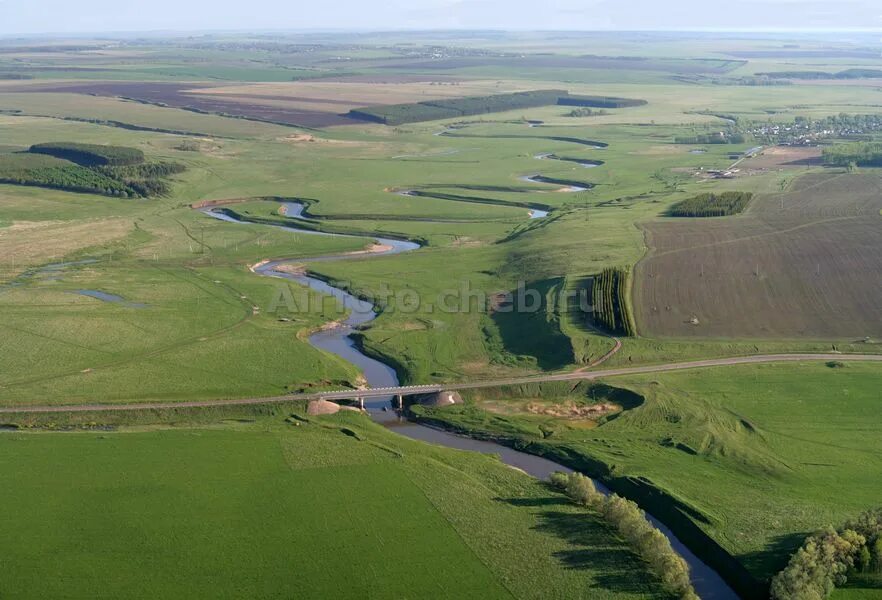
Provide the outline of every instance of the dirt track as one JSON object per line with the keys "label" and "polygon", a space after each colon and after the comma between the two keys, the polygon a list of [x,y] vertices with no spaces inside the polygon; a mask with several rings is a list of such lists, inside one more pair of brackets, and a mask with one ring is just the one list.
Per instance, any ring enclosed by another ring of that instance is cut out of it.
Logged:
{"label": "dirt track", "polygon": [[659,373],[691,369],[750,364],[760,364],[780,362],[808,362],[827,361],[858,362],[862,361],[882,362],[882,355],[870,354],[781,354],[735,357],[592,371],[476,382],[441,385],[408,386],[362,390],[348,390],[307,394],[295,394],[274,397],[201,401],[193,402],[165,402],[130,404],[94,404],[80,405],[5,407],[0,408],[1,414],[130,411],[143,411],[182,408],[196,408],[255,405],[287,402],[297,400],[348,400],[356,397],[367,398],[385,397],[398,394],[407,395],[437,391],[473,389],[542,382],[580,380],[592,380],[610,377],[652,373]]}

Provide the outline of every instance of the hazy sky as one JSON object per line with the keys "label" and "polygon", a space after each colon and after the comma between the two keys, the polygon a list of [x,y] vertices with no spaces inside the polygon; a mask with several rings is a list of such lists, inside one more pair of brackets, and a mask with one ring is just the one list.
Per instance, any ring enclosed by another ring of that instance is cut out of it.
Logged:
{"label": "hazy sky", "polygon": [[816,29],[882,29],[882,2],[875,0],[344,0],[319,1],[287,0],[216,0],[0,0],[0,35],[53,32],[144,31],[156,30],[279,29],[289,30],[310,29],[560,29],[577,30],[614,29],[747,29],[751,30]]}

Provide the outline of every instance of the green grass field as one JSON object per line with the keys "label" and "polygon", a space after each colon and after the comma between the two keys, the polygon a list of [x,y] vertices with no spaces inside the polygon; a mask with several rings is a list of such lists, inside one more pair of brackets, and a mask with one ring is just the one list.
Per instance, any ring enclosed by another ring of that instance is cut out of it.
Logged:
{"label": "green grass field", "polygon": [[[288,258],[358,294],[411,289],[422,299],[417,311],[385,310],[360,333],[365,349],[397,366],[403,383],[430,383],[556,372],[582,367],[608,352],[614,342],[587,327],[564,296],[607,267],[633,268],[653,243],[646,224],[664,217],[675,203],[706,193],[753,192],[752,207],[824,168],[802,164],[756,170],[732,180],[710,180],[695,173],[729,169],[736,154],[757,144],[674,145],[674,138],[713,135],[728,126],[722,114],[765,123],[849,113],[880,113],[878,90],[868,81],[757,86],[739,80],[759,72],[868,67],[873,61],[836,54],[846,41],[798,41],[828,57],[736,56],[767,48],[768,40],[608,35],[567,37],[516,34],[464,39],[440,33],[329,37],[310,51],[235,38],[204,43],[136,45],[92,51],[0,48],[0,154],[9,155],[37,143],[71,140],[138,148],[150,160],[186,164],[164,198],[126,199],[0,184],[0,402],[1,406],[247,398],[359,385],[356,368],[308,344],[308,333],[341,316],[334,303],[310,302],[310,309],[282,316],[268,309],[282,292],[300,293],[296,284],[258,277],[248,269],[261,260]],[[217,595],[342,595],[344,582],[327,566],[349,565],[365,582],[367,595],[394,597],[404,588],[424,597],[455,580],[455,597],[494,593],[531,597],[639,597],[645,592],[624,560],[599,562],[605,553],[573,548],[596,534],[563,539],[546,509],[496,502],[497,497],[543,498],[544,491],[476,458],[451,458],[371,430],[381,446],[408,448],[403,459],[372,445],[312,428],[226,425],[218,428],[73,435],[10,434],[4,467],[18,484],[6,510],[30,512],[5,534],[15,539],[33,527],[67,559],[56,577],[17,577],[0,595],[55,595],[76,584],[89,596],[105,573],[121,572],[106,594],[157,596],[217,577]],[[836,524],[876,503],[876,365],[772,365],[613,381],[646,395],[647,402],[598,427],[574,426],[548,416],[494,415],[467,408],[444,413],[451,422],[568,447],[618,476],[643,476],[693,509],[696,523],[761,579],[778,570],[804,534],[819,525]],[[362,123],[311,130],[109,97],[34,88],[109,81],[236,85],[237,94],[278,94],[263,101],[332,113],[374,104],[381,89],[392,103],[427,95],[474,95],[530,89],[566,89],[573,94],[641,98],[648,104],[592,116],[569,117],[570,107],[550,106],[393,127]],[[811,352],[881,352],[882,340],[843,335],[650,337],[638,318],[637,331],[605,365],[613,367],[762,353]],[[219,222],[190,207],[205,200],[248,199],[227,207],[248,218],[284,223],[276,198],[304,199],[320,228],[360,237],[318,237],[260,225]],[[477,290],[490,296],[517,289],[520,282],[540,293],[543,305],[535,314],[501,314],[476,306],[452,312],[438,311],[437,298],[448,290]],[[365,249],[379,234],[421,240],[423,249],[394,257],[309,264],[310,257]],[[427,530],[407,530],[376,506],[394,504],[398,495]],[[433,45],[458,48],[466,60],[418,66]],[[0,562],[27,573],[44,547],[34,545]],[[358,482],[373,515],[353,510],[352,488],[339,480]],[[528,182],[534,175],[593,187],[568,193],[562,184]],[[544,52],[521,65],[494,52]],[[31,499],[49,488],[70,501],[36,504]],[[836,260],[851,251],[855,240],[830,239]],[[106,302],[77,293],[84,290],[114,294],[130,304]],[[297,548],[323,547],[316,561],[304,561]],[[838,597],[868,598],[865,588],[838,590]],[[543,154],[603,163],[590,169]],[[159,510],[174,501],[187,510],[172,518]],[[466,512],[446,486],[475,500]],[[300,81],[328,82],[324,98]],[[529,219],[528,206],[550,209],[545,219]],[[560,389],[540,389],[539,400],[559,400]],[[123,527],[141,546],[109,534]],[[255,486],[267,494],[254,505],[246,502]],[[63,261],[88,261],[62,269],[45,267]],[[168,574],[168,579],[140,577],[141,570]],[[325,539],[315,522],[340,533]],[[877,170],[861,169],[861,179],[878,179]],[[405,559],[377,560],[405,548]],[[163,558],[144,563],[145,548]],[[545,566],[525,572],[523,561]],[[789,313],[792,298],[776,305]]]}
{"label": "green grass field", "polygon": [[[0,117],[8,127],[4,142],[15,149],[55,138],[138,147],[151,159],[187,164],[188,172],[175,176],[173,196],[148,201],[118,201],[60,192],[2,185],[1,221],[18,226],[5,228],[0,244],[11,249],[0,260],[6,282],[20,276],[23,270],[63,258],[98,258],[87,285],[136,300],[138,286],[154,284],[158,266],[175,273],[211,270],[210,279],[228,282],[227,303],[201,305],[211,316],[191,318],[196,302],[179,296],[164,307],[170,323],[187,323],[161,329],[169,333],[146,336],[116,319],[120,307],[102,306],[97,301],[49,295],[29,304],[42,308],[10,341],[28,357],[41,354],[45,340],[68,341],[57,331],[70,326],[67,303],[89,304],[73,331],[102,329],[114,360],[55,357],[49,380],[38,382],[43,372],[20,371],[26,362],[8,372],[14,384],[0,389],[0,401],[11,402],[73,401],[87,394],[107,400],[167,398],[177,392],[182,398],[249,396],[282,391],[286,386],[352,378],[332,357],[318,356],[295,336],[270,325],[245,334],[250,327],[196,326],[201,318],[229,324],[243,318],[241,297],[248,286],[250,303],[267,308],[273,287],[247,273],[246,266],[265,258],[300,257],[357,249],[371,241],[319,238],[258,227],[216,222],[192,210],[187,205],[203,200],[270,196],[310,199],[323,228],[419,237],[429,243],[421,252],[383,260],[323,264],[313,266],[319,272],[365,294],[388,282],[404,283],[422,296],[425,307],[413,314],[385,312],[365,333],[365,344],[405,366],[403,378],[410,381],[455,380],[578,366],[600,356],[609,349],[609,341],[579,327],[571,327],[559,315],[539,322],[518,316],[500,324],[482,311],[443,314],[428,308],[442,289],[479,288],[489,294],[516,288],[519,280],[540,288],[561,277],[578,278],[608,267],[635,264],[646,248],[637,222],[662,214],[672,203],[690,196],[708,186],[664,169],[729,164],[726,147],[710,147],[706,155],[689,154],[689,148],[670,144],[682,116],[701,122],[714,117],[687,114],[670,86],[601,86],[603,94],[646,97],[650,105],[613,111],[615,114],[578,120],[562,116],[561,106],[501,114],[456,131],[474,137],[431,136],[444,124],[429,123],[390,129],[376,124],[332,129],[317,136],[315,142],[291,142],[286,136],[214,138],[199,142],[198,151],[180,150],[191,137],[46,118]],[[824,341],[628,340],[611,364],[758,352],[829,349]],[[525,208],[400,195],[390,189],[425,188],[502,202],[537,202],[552,207],[551,218],[530,222]],[[248,346],[261,343],[260,335],[286,336],[292,355],[282,355],[289,366],[256,360]],[[181,111],[121,101],[114,110],[150,113],[151,127],[180,128]],[[36,282],[5,296],[26,305],[28,297],[87,284],[64,277],[55,282]],[[227,351],[248,365],[255,375],[246,380],[217,379],[216,358]],[[518,178],[532,174],[595,183],[595,189],[579,193],[556,193],[554,185],[525,183]],[[736,183],[739,189],[775,190],[790,173],[772,173]],[[134,345],[162,364],[141,370],[109,365],[143,355],[125,354]],[[41,109],[75,113],[82,104],[67,104],[53,94],[32,94]],[[533,157],[546,152],[605,161],[597,169]],[[526,350],[516,335],[505,334],[526,327],[547,342]],[[272,217],[278,206],[273,203],[239,205],[249,216]],[[609,143],[603,151],[551,138],[573,137]],[[239,119],[193,114],[215,126],[247,123]],[[321,317],[302,315],[301,332],[321,323]],[[724,89],[731,102],[747,102],[740,88]],[[546,127],[530,128],[518,120],[525,116],[546,121]],[[181,335],[191,340],[207,339],[179,351]],[[299,368],[286,356],[312,356]],[[866,345],[839,345],[840,349],[866,351]],[[169,379],[162,374],[170,366],[181,375]],[[52,228],[51,243],[37,226]],[[254,135],[260,135],[264,124],[255,124]],[[696,102],[709,90],[697,89]],[[778,94],[779,90],[762,90],[762,94]]]}
{"label": "green grass field", "polygon": [[[875,365],[854,363],[841,368],[824,365],[776,365],[727,367],[670,374],[609,379],[606,383],[638,392],[645,401],[597,427],[587,428],[578,422],[481,410],[483,401],[475,405],[429,411],[428,415],[460,428],[538,442],[538,452],[579,457],[594,462],[598,474],[609,478],[642,477],[693,511],[693,520],[759,578],[767,578],[781,569],[806,535],[823,526],[836,526],[878,502],[877,429],[882,425],[877,417],[878,389],[882,376]],[[549,390],[546,399],[564,395],[561,390]],[[503,390],[494,405],[506,398]]]}
{"label": "green grass field", "polygon": [[65,433],[1,433],[0,474],[16,482],[0,500],[1,509],[12,516],[0,528],[3,537],[18,540],[0,552],[4,568],[2,594],[17,598],[72,597],[112,597],[153,598],[158,596],[399,598],[416,596],[446,598],[664,598],[647,580],[640,562],[593,515],[582,513],[543,485],[498,463],[494,458],[432,447],[400,438],[356,415],[324,418],[295,427],[276,418],[208,427]]}

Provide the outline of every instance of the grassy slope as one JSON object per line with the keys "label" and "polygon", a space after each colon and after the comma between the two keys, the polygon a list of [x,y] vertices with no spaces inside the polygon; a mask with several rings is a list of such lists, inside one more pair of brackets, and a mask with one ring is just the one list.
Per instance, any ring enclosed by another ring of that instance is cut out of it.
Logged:
{"label": "grassy slope", "polygon": [[[8,433],[0,436],[0,445],[8,447],[0,466],[4,478],[17,482],[0,501],[3,512],[17,515],[0,526],[3,537],[20,540],[3,549],[3,593],[17,598],[56,596],[149,597],[174,595],[393,598],[416,596],[471,598],[551,597],[615,599],[663,597],[648,583],[638,560],[592,516],[581,513],[540,484],[499,464],[496,459],[422,445],[396,436],[356,415],[345,415],[295,427],[266,419],[251,425],[109,433]],[[345,435],[337,428],[346,425],[358,438]],[[36,493],[47,501],[32,502]]]}
{"label": "grassy slope", "polygon": [[[209,129],[244,138],[214,140],[200,152],[179,152],[181,137],[48,119],[0,117],[9,130],[3,142],[18,147],[49,139],[72,139],[137,146],[153,157],[186,162],[191,169],[178,179],[173,198],[127,203],[78,195],[3,186],[0,220],[80,224],[112,218],[130,222],[129,230],[98,240],[79,229],[69,242],[24,261],[14,256],[0,257],[7,279],[24,267],[67,256],[116,257],[113,269],[104,261],[90,270],[89,286],[126,295],[154,276],[144,261],[158,262],[175,274],[197,269],[229,285],[229,302],[211,306],[218,323],[241,319],[237,297],[250,287],[249,298],[265,310],[274,289],[268,282],[249,282],[245,266],[267,257],[300,257],[360,247],[360,241],[323,239],[212,221],[186,207],[197,200],[272,195],[318,199],[311,210],[320,215],[370,215],[375,218],[326,220],[328,226],[383,231],[427,238],[430,247],[414,254],[381,260],[316,265],[317,270],[363,292],[405,282],[433,305],[439,291],[469,285],[491,292],[515,289],[519,278],[540,287],[563,275],[579,277],[609,266],[634,264],[644,252],[642,233],[634,224],[658,215],[671,203],[705,188],[699,183],[666,175],[671,167],[726,165],[728,147],[711,147],[706,155],[690,155],[687,148],[669,144],[680,123],[715,123],[714,117],[686,113],[696,109],[786,110],[798,101],[809,110],[838,110],[844,102],[873,104],[865,90],[764,89],[690,86],[688,95],[679,84],[620,82],[590,86],[571,85],[572,91],[648,98],[650,105],[585,119],[567,118],[561,106],[494,115],[459,132],[478,137],[433,136],[443,124],[429,123],[397,128],[362,125],[331,130],[312,143],[282,141],[276,130],[258,124],[250,135],[241,121],[206,115],[192,115]],[[450,314],[422,309],[416,313],[384,313],[365,334],[367,345],[406,367],[408,380],[454,379],[561,368],[570,353],[559,348],[568,336],[574,360],[584,363],[609,349],[609,341],[556,318],[494,321],[475,311]],[[240,329],[215,337],[205,335],[221,328],[193,327],[190,339],[211,338],[167,360],[182,374],[173,378],[188,397],[242,396],[280,391],[287,384],[316,382],[305,369],[279,367],[315,353],[264,318],[264,325],[242,342]],[[797,349],[827,349],[824,343],[693,341],[631,339],[610,364]],[[397,196],[385,189],[432,185],[445,192],[547,204],[558,209],[547,223],[528,223],[521,208]],[[124,369],[90,383],[88,393],[110,400],[125,388],[127,397],[166,397],[174,385],[162,384],[164,365],[156,365],[156,375],[140,380]],[[267,354],[255,348],[262,336],[291,341],[282,361],[256,365],[249,381],[217,376],[216,359],[235,347],[234,360],[249,361]],[[67,296],[44,295],[82,282],[65,279],[39,287],[41,318],[27,323],[33,336],[54,339],[57,319],[68,319]],[[130,115],[156,127],[180,127],[188,118],[179,111],[110,100],[114,118]],[[182,331],[172,331],[165,339],[144,338],[127,324],[108,330],[112,353],[155,339],[155,351],[176,345]],[[598,184],[591,192],[554,194],[554,186],[527,184],[517,178],[536,173]],[[64,397],[76,388],[65,385],[0,390],[7,401]],[[86,116],[88,103],[67,104],[57,95],[34,95],[34,105],[52,114]],[[79,315],[80,323],[114,323],[120,307],[99,305]],[[571,163],[533,158],[544,152],[606,161],[600,168],[585,169]],[[188,322],[196,302],[182,298],[166,307],[174,322]],[[337,362],[328,357],[306,360],[333,379],[347,378]],[[552,140],[548,136],[570,136],[610,143],[604,151]],[[529,349],[510,333],[527,328],[549,342]],[[65,359],[56,366],[62,372],[78,372],[96,362]],[[778,176],[750,178],[751,188],[776,187]],[[42,342],[15,339],[28,355],[39,355]],[[513,186],[530,192],[467,190],[468,186]],[[546,127],[530,128],[515,121],[524,116],[546,121]],[[206,375],[181,383],[186,369],[183,364]],[[301,329],[319,323],[321,315],[304,315]],[[12,371],[15,381],[35,377],[31,372]],[[32,291],[22,289],[16,303],[21,304]],[[271,205],[253,208],[269,214]]]}
{"label": "grassy slope", "polygon": [[881,449],[874,433],[882,425],[876,407],[882,375],[872,364],[851,364],[841,369],[820,365],[775,365],[730,367],[671,374],[611,379],[608,383],[636,390],[645,395],[646,403],[597,428],[568,427],[565,422],[543,423],[532,417],[507,416],[488,418],[480,411],[461,409],[436,411],[433,415],[464,427],[541,440],[548,431],[555,431],[545,442],[602,462],[614,476],[642,476],[699,512],[706,521],[698,524],[759,577],[768,577],[782,567],[807,533],[826,525],[836,525],[878,503],[879,464],[874,458]]}

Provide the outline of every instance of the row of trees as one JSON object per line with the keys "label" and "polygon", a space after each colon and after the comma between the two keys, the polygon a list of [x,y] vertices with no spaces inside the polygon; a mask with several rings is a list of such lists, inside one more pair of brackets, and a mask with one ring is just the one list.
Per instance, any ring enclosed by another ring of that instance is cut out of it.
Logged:
{"label": "row of trees", "polygon": [[843,585],[847,582],[849,574],[855,572],[869,572],[882,573],[882,509],[874,509],[849,522],[840,530],[828,528],[810,536],[793,556],[785,569],[772,579],[771,593],[773,600],[822,600],[829,597],[837,586]]}
{"label": "row of trees", "polygon": [[780,78],[810,80],[837,79],[843,80],[869,78],[878,78],[882,77],[882,70],[875,69],[851,68],[839,72],[809,71],[785,71],[758,73],[757,76],[764,76],[772,78]]}
{"label": "row of trees", "polygon": [[747,140],[745,135],[741,133],[729,131],[717,132],[687,136],[678,136],[674,138],[674,144],[695,145],[739,144],[744,144]]}
{"label": "row of trees", "polygon": [[630,336],[636,335],[635,329],[627,300],[627,292],[628,274],[626,270],[619,268],[607,268],[594,278],[592,291],[593,317],[594,324],[610,332]]}
{"label": "row of trees", "polygon": [[553,105],[599,108],[619,108],[647,104],[644,100],[599,96],[570,95],[566,90],[549,89],[518,92],[477,97],[456,98],[426,101],[417,103],[367,107],[354,109],[348,113],[350,117],[391,125],[398,125],[416,122],[445,119]]}
{"label": "row of trees", "polygon": [[619,534],[647,564],[650,569],[659,579],[666,590],[685,600],[699,600],[689,578],[689,568],[685,560],[674,551],[667,537],[648,521],[645,514],[634,502],[614,494],[607,496],[598,492],[592,480],[578,473],[567,474],[559,472],[552,474],[550,483],[562,491],[575,503],[598,512]]}
{"label": "row of trees", "polygon": [[567,113],[566,116],[575,118],[582,117],[601,116],[609,114],[608,111],[601,109],[597,110],[590,108],[583,107],[581,108],[576,108]]}
{"label": "row of trees", "polygon": [[836,166],[848,166],[852,164],[860,166],[882,166],[882,143],[876,142],[856,142],[830,146],[824,149],[823,154],[824,162],[829,165]]}
{"label": "row of trees", "polygon": [[746,208],[752,197],[752,193],[728,191],[719,194],[711,193],[704,193],[677,203],[670,208],[669,215],[677,217],[716,217],[732,215],[740,213]]}
{"label": "row of trees", "polygon": [[135,165],[145,162],[145,157],[142,151],[134,148],[116,146],[68,142],[39,143],[30,147],[29,152],[48,155],[67,160],[85,166],[114,166]]}
{"label": "row of trees", "polygon": [[596,108],[623,108],[640,106],[648,104],[646,100],[603,96],[579,95],[573,95],[565,93],[558,98],[557,104],[565,106],[570,106]]}
{"label": "row of trees", "polygon": [[391,125],[397,125],[415,122],[452,118],[557,104],[559,98],[568,93],[564,90],[537,90],[478,97],[455,98],[415,103],[361,108],[350,111],[349,115],[353,117]]}

